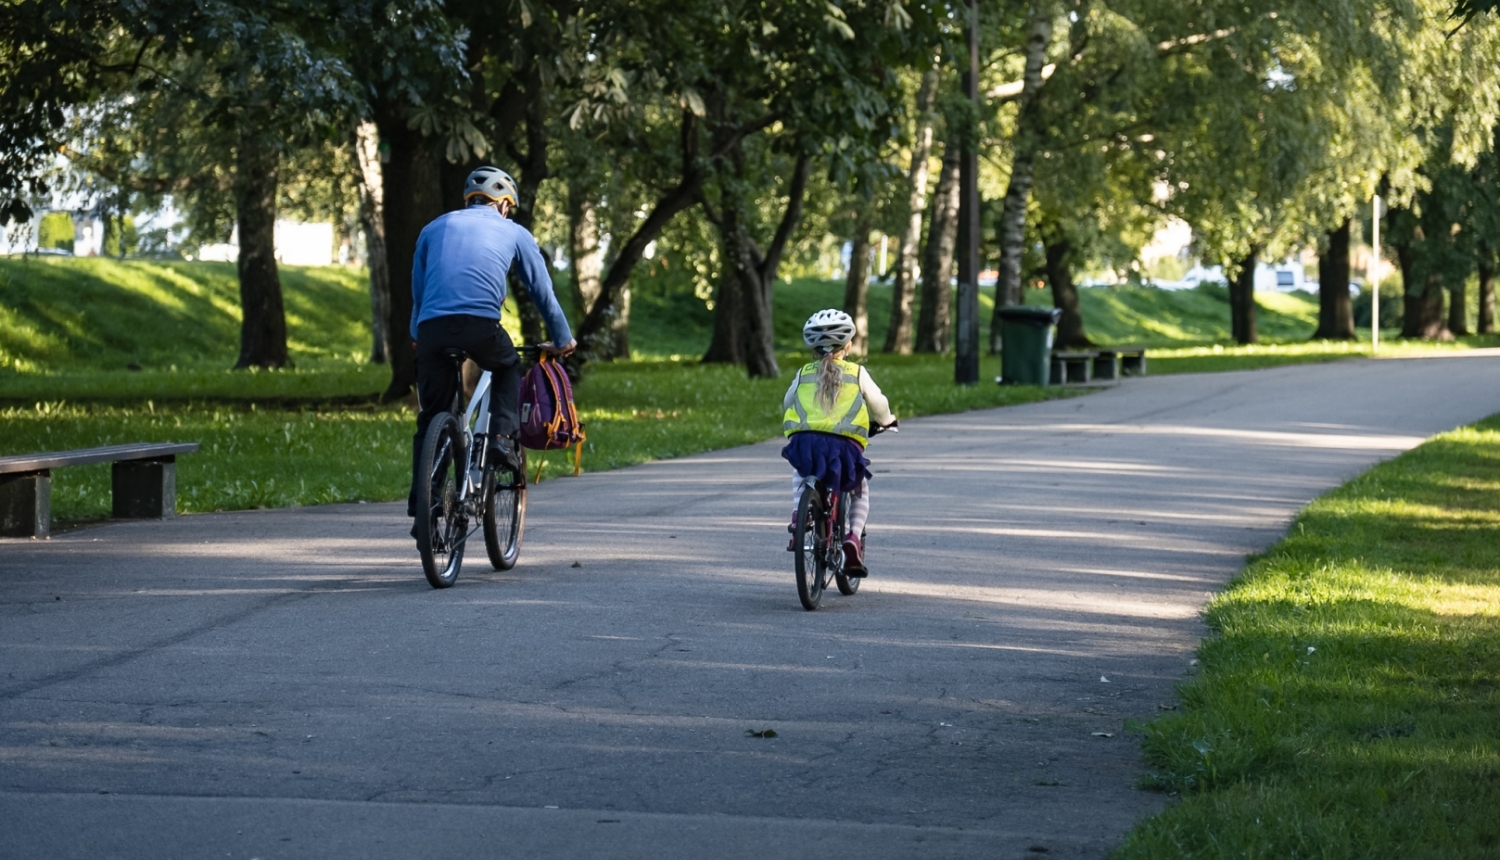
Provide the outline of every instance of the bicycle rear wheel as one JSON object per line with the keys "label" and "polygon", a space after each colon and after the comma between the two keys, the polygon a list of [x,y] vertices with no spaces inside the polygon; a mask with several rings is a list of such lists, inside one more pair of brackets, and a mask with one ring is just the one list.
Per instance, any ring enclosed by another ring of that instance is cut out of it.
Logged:
{"label": "bicycle rear wheel", "polygon": [[462,437],[457,419],[451,413],[442,413],[433,419],[424,441],[418,472],[427,477],[417,488],[417,523],[417,541],[425,577],[433,588],[447,588],[454,584],[458,576],[463,557],[467,532],[467,518],[459,498],[459,487],[464,479],[463,448]]}
{"label": "bicycle rear wheel", "polygon": [[484,507],[483,530],[486,549],[493,568],[500,571],[512,569],[517,561],[524,528],[526,504],[526,470],[524,450],[518,448],[519,467],[506,464],[487,469],[484,485]]}
{"label": "bicycle rear wheel", "polygon": [[806,487],[799,501],[793,539],[796,578],[799,599],[805,610],[812,611],[817,609],[827,582],[827,569],[822,545],[826,536],[827,522],[820,495],[814,487]]}

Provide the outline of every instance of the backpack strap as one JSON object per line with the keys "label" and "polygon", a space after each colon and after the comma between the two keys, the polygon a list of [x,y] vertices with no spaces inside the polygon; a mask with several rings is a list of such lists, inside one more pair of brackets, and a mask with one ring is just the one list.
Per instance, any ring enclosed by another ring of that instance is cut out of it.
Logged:
{"label": "backpack strap", "polygon": [[[539,365],[542,369],[552,393],[555,408],[553,417],[546,429],[549,438],[554,436],[562,428],[565,417],[573,429],[570,435],[577,437],[574,446],[574,477],[581,475],[581,458],[582,446],[586,439],[586,433],[577,415],[576,406],[564,377],[558,376],[565,373],[556,358],[547,353],[543,353],[539,360]],[[538,468],[538,481],[542,471]],[[562,411],[565,405],[566,414]]]}

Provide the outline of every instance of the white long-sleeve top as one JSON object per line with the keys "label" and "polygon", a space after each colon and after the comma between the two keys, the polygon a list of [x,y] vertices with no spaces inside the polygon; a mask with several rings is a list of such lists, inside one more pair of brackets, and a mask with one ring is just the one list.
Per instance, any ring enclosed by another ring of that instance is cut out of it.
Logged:
{"label": "white long-sleeve top", "polygon": [[[859,366],[858,379],[861,393],[864,397],[873,429],[873,427],[889,425],[896,418],[891,411],[888,400],[864,366]],[[784,397],[783,409],[791,409],[795,403],[798,377],[794,377]]]}

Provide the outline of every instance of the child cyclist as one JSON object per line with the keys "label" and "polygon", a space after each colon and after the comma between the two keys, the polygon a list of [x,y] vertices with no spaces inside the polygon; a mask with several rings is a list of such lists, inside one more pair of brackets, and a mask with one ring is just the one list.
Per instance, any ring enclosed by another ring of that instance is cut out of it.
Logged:
{"label": "child cyclist", "polygon": [[869,460],[863,455],[873,424],[881,429],[896,424],[887,400],[866,369],[846,359],[856,329],[853,318],[841,310],[829,309],[816,312],[803,326],[803,339],[819,358],[801,368],[784,397],[784,432],[790,439],[781,454],[794,468],[793,493],[793,523],[789,530],[795,530],[796,509],[805,486],[821,481],[852,499],[849,530],[843,546],[847,569],[852,576],[865,576],[862,536],[869,511]]}

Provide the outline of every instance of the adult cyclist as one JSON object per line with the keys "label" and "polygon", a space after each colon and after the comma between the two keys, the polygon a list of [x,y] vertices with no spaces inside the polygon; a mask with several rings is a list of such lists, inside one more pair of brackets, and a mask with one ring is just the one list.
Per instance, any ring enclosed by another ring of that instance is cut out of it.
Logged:
{"label": "adult cyclist", "polygon": [[460,348],[481,368],[491,372],[490,452],[502,462],[515,462],[519,424],[520,358],[508,333],[500,324],[501,310],[507,294],[507,276],[513,266],[541,315],[551,339],[543,348],[565,356],[577,347],[553,289],[542,254],[532,233],[510,219],[518,204],[517,185],[510,175],[489,165],[469,174],[464,189],[465,208],[442,215],[423,228],[417,243],[412,275],[413,307],[409,331],[415,343],[417,387],[420,406],[413,443],[413,485],[408,501],[408,516],[416,517],[415,500],[421,449],[429,423],[452,403],[457,382],[452,367],[442,353],[448,348]]}

